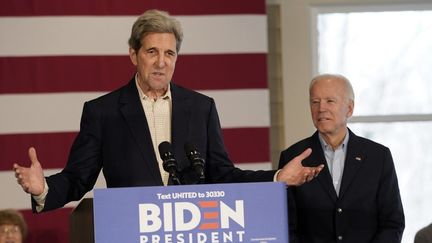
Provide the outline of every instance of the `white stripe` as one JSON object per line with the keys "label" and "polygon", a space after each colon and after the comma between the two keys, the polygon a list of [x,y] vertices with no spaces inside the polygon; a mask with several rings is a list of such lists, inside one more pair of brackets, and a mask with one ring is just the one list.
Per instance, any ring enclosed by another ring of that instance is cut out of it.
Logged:
{"label": "white stripe", "polygon": [[270,127],[270,118],[269,89],[242,89],[240,90],[220,90],[202,91],[201,93],[214,98],[217,107],[221,122],[221,126],[224,128],[249,127]]}
{"label": "white stripe", "polygon": [[[2,200],[0,200],[0,208],[27,209],[31,209],[31,203],[30,196],[22,190],[22,189],[17,183],[12,170],[8,171],[0,171],[0,185],[2,185],[0,188],[0,195],[2,195]],[[271,170],[271,162],[259,162],[257,163],[241,163],[234,165],[237,167],[246,170]],[[101,172],[95,184],[94,188],[106,188],[105,178]],[[60,169],[49,169],[44,171],[44,175],[47,176],[60,172]],[[64,207],[75,207],[79,202],[79,201],[69,203]],[[84,198],[93,197],[93,190],[85,194]]]}
{"label": "white stripe", "polygon": [[246,170],[272,170],[272,166],[271,162],[258,162],[256,163],[239,163],[235,164],[235,166],[241,169]]}
{"label": "white stripe", "polygon": [[82,108],[84,102],[104,94],[96,92],[80,93],[48,93],[0,95],[0,113],[2,117],[0,121],[0,134],[27,133],[62,132],[73,131],[78,131]]}
{"label": "white stripe", "polygon": [[217,16],[213,15],[212,17],[182,17],[180,20],[184,26],[184,40],[182,52],[186,54],[191,54],[212,53],[216,54],[221,53],[267,53],[268,44],[267,43],[267,22],[266,15],[221,15]]}
{"label": "white stripe", "polygon": [[[0,201],[0,208],[26,209],[31,209],[31,202],[29,194],[25,193],[16,181],[13,170],[10,171],[0,171],[0,185],[2,185],[0,188],[0,195],[3,197]],[[101,172],[96,182],[94,188],[106,188],[105,180]],[[50,170],[44,170],[45,177],[56,173],[60,171],[60,169],[48,169]],[[72,207],[76,206],[79,202],[72,202],[68,204],[67,203],[66,207]],[[84,197],[93,197],[93,191],[89,191]]]}
{"label": "white stripe", "polygon": [[[127,41],[130,35],[131,27],[137,16],[96,16],[92,17],[84,16],[51,17],[0,17],[0,56],[45,56],[68,55],[128,55],[128,48]],[[178,20],[182,23],[184,30],[184,42],[181,50],[181,54],[207,54],[230,53],[267,53],[267,24],[265,15],[205,15],[203,16],[178,16]]]}
{"label": "white stripe", "polygon": [[[105,93],[95,92],[77,92],[75,93],[59,93],[15,94],[6,94],[0,95],[0,112],[2,119],[0,119],[0,134],[30,133],[63,132],[78,131],[83,103]],[[250,127],[270,127],[269,94],[268,89],[245,89],[243,90],[228,90],[204,91],[201,92],[214,98],[216,102],[221,122],[223,128]]]}

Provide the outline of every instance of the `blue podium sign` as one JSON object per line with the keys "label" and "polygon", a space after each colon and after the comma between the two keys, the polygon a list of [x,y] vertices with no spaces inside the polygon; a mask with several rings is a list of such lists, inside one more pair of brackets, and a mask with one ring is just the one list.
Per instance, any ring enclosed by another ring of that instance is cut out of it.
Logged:
{"label": "blue podium sign", "polygon": [[264,243],[283,243],[288,242],[288,230],[286,189],[284,183],[267,182],[263,183],[247,183],[191,185],[160,187],[146,187],[95,189],[94,194],[94,209],[95,243],[127,243],[131,242],[144,243],[239,243],[243,242]]}

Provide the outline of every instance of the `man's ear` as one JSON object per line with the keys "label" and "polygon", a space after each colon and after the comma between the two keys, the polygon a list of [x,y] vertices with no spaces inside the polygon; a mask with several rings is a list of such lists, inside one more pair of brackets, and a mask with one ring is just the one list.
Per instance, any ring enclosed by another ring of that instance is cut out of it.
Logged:
{"label": "man's ear", "polygon": [[347,118],[350,118],[353,114],[354,106],[354,102],[353,100],[349,100],[348,103],[348,109]]}
{"label": "man's ear", "polygon": [[137,52],[131,47],[129,47],[129,56],[131,60],[132,63],[136,66],[137,66]]}

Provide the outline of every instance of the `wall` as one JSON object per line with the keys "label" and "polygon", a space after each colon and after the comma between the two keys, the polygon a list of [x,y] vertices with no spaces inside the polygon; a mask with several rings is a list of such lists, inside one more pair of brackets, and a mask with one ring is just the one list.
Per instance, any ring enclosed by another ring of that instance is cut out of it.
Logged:
{"label": "wall", "polygon": [[[379,7],[385,5],[416,4],[427,3],[430,1],[408,0],[267,0],[267,9],[279,7],[278,16],[280,23],[275,23],[269,20],[269,25],[274,24],[278,26],[269,26],[269,53],[276,51],[278,55],[269,55],[269,65],[276,65],[273,69],[269,66],[269,72],[272,70],[277,72],[280,66],[280,73],[273,73],[269,74],[269,82],[277,82],[269,85],[271,93],[271,106],[272,116],[271,126],[272,155],[273,167],[277,166],[278,155],[276,151],[281,151],[299,140],[308,136],[315,130],[311,121],[310,117],[308,101],[308,89],[309,81],[316,73],[313,61],[314,54],[312,48],[314,44],[314,36],[312,35],[311,10],[314,7],[346,6],[353,5],[366,5]],[[274,31],[275,28],[280,30],[280,40],[275,40],[271,38],[278,38]],[[274,15],[267,18],[274,20]],[[279,75],[280,79],[271,78]],[[271,14],[275,12],[267,12]]]}

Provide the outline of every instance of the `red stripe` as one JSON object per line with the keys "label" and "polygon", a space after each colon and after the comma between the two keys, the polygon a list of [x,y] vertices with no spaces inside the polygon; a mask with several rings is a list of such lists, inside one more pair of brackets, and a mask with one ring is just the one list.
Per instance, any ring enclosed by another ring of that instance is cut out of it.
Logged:
{"label": "red stripe", "polygon": [[61,168],[65,166],[69,152],[69,150],[76,135],[76,132],[72,132],[68,133],[57,133],[35,134],[22,134],[0,135],[0,147],[2,151],[0,154],[0,170],[11,170],[14,163],[18,163],[23,166],[30,166],[30,161],[28,157],[28,148],[32,146],[36,148],[38,158],[44,169]]}
{"label": "red stripe", "polygon": [[188,55],[180,56],[176,64],[176,68],[173,80],[177,83],[191,89],[198,90],[231,89],[242,89],[267,88],[267,69],[266,54],[226,54],[222,55]]}
{"label": "red stripe", "polygon": [[[13,163],[17,163],[27,166],[30,164],[27,151],[30,146],[34,146],[36,148],[39,161],[41,162],[44,169],[63,168],[66,162],[71,145],[76,135],[76,132],[71,132],[67,133],[26,134],[0,135],[0,146],[1,150],[0,157],[0,170],[11,170]],[[270,161],[269,140],[269,128],[238,128],[234,129],[223,129],[225,143],[231,159],[236,163],[249,163]]]}
{"label": "red stripe", "polygon": [[247,128],[223,129],[224,141],[229,155],[231,159],[235,163],[242,163],[265,162],[270,161],[270,146],[269,127],[264,127],[262,128]]}
{"label": "red stripe", "polygon": [[[127,56],[60,56],[56,57],[0,57],[0,93],[64,92],[85,91],[111,91],[128,82],[133,75],[135,68]],[[267,88],[266,54],[225,54],[223,55],[180,55],[176,65],[176,69],[173,79],[176,83],[195,90],[199,90],[255,88]]]}
{"label": "red stripe", "polygon": [[169,12],[173,15],[191,15],[214,14],[242,14],[246,13],[251,14],[265,14],[265,1],[261,0],[208,0],[204,1],[200,0],[183,0],[179,1],[159,0],[119,0],[115,1],[109,0],[93,0],[91,1],[83,0],[63,1],[53,0],[12,0],[8,1],[2,1],[0,11],[0,16],[27,16],[50,15],[139,15],[146,10],[155,8],[164,10]]}
{"label": "red stripe", "polygon": [[63,57],[6,57],[0,58],[0,93],[23,93],[46,92],[62,92],[85,91],[105,91],[112,90],[127,82],[133,75],[134,69],[128,56],[69,56]]}
{"label": "red stripe", "polygon": [[[26,242],[27,243],[54,242],[59,243],[69,243],[69,216],[73,208],[62,208],[56,210],[40,214],[34,214],[29,210],[23,210],[21,211],[23,214],[28,226],[28,231],[29,233]],[[30,196],[29,198],[29,208],[30,206]]]}

